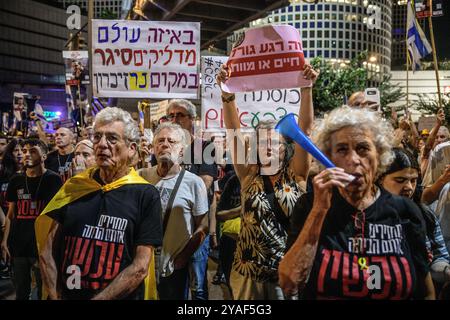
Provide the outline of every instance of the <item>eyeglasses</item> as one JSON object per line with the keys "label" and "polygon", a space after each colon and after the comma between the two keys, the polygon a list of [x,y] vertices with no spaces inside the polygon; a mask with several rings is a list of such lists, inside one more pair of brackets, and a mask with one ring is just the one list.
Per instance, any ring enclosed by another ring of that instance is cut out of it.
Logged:
{"label": "eyeglasses", "polygon": [[106,140],[109,145],[114,145],[118,143],[118,142],[122,140],[122,138],[121,138],[115,134],[111,133],[94,133],[92,136],[92,140],[93,144],[98,144],[101,140],[104,135],[106,139]]}
{"label": "eyeglasses", "polygon": [[190,115],[188,115],[183,113],[177,112],[179,113],[172,113],[166,116],[167,118],[167,119],[171,120],[175,118],[184,118],[188,116]]}

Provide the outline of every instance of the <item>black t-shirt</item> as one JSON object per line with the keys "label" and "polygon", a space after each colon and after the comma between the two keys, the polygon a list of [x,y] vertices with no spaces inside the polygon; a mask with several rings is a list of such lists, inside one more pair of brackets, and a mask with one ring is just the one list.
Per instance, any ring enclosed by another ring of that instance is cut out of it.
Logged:
{"label": "black t-shirt", "polygon": [[[428,272],[428,256],[425,241],[425,228],[420,209],[410,200],[403,197],[395,196],[382,189],[378,200],[365,210],[365,217],[342,197],[335,188],[332,199],[332,206],[326,216],[321,232],[313,266],[303,295],[304,299],[400,299],[423,298],[423,287],[419,286]],[[291,226],[288,238],[288,248],[295,242],[313,205],[313,193],[307,193],[301,197],[297,203],[291,218]],[[379,270],[373,270],[370,266],[376,266]]]}
{"label": "black t-shirt", "polygon": [[[61,224],[61,242],[59,270],[61,277],[62,294],[64,299],[90,299],[111,283],[115,277],[132,263],[138,245],[150,245],[156,248],[162,244],[162,229],[160,196],[154,186],[141,184],[124,185],[124,186],[105,193],[99,191],[89,194],[49,215]],[[73,273],[67,269],[75,264],[81,272],[81,278],[80,289],[72,289],[67,283]],[[143,283],[125,299],[142,299],[144,294],[144,285]]]}
{"label": "black t-shirt", "polygon": [[[185,155],[186,155],[183,159],[183,164],[185,169],[190,172],[198,176],[207,175],[211,176],[213,180],[217,180],[218,175],[218,171],[217,166],[215,162],[215,151],[213,143],[202,140],[194,140],[189,146],[186,150]],[[214,185],[213,182],[208,190],[208,199],[210,205],[214,194]]]}
{"label": "black t-shirt", "polygon": [[16,174],[11,180],[8,186],[6,200],[9,202],[15,202],[16,206],[15,216],[11,223],[11,227],[8,241],[10,250],[13,257],[37,257],[37,251],[34,226],[35,220],[40,214],[48,203],[58,191],[62,185],[61,178],[55,173],[50,170],[47,170],[42,176],[36,177],[26,177],[25,174]]}
{"label": "black t-shirt", "polygon": [[217,206],[217,212],[224,210],[229,210],[238,207],[241,203],[241,187],[240,182],[237,176],[233,175],[226,183],[220,198],[220,200]]}
{"label": "black t-shirt", "polygon": [[60,155],[57,149],[51,152],[47,155],[47,159],[45,161],[45,167],[59,174],[63,182],[64,183],[69,177],[71,163],[75,153],[70,153],[66,155]]}
{"label": "black t-shirt", "polygon": [[[229,164],[226,164],[225,168],[221,171],[223,171],[223,177],[218,179],[218,184],[219,190],[223,191],[228,180],[235,175],[235,173],[233,165]],[[220,168],[219,170],[221,170]]]}

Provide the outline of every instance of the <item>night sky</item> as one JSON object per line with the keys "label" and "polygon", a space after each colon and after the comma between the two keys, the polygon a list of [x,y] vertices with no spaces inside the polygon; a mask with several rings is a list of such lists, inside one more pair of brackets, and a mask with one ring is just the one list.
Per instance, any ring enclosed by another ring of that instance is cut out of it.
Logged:
{"label": "night sky", "polygon": [[[433,18],[433,27],[435,38],[436,47],[438,55],[438,60],[441,61],[446,59],[450,61],[450,2],[446,0],[447,1],[443,1],[444,9],[444,16],[438,17]],[[428,19],[426,19],[426,23],[424,29],[427,37],[431,45],[431,40],[429,37]]]}

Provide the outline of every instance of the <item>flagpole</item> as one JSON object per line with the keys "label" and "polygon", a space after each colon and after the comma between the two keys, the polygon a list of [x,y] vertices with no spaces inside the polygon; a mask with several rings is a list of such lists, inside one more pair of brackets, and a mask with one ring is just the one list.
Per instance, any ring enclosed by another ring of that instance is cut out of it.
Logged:
{"label": "flagpole", "polygon": [[439,72],[438,67],[437,54],[435,44],[435,43],[432,20],[433,10],[433,0],[429,0],[430,4],[430,13],[428,19],[431,37],[433,56],[434,66],[436,77],[438,96],[439,108],[442,108],[442,100],[440,86]]}
{"label": "flagpole", "polygon": [[89,84],[87,88],[88,102],[89,107],[93,102],[94,91],[93,90],[93,69],[92,42],[92,20],[94,17],[94,0],[88,0],[88,52],[89,74]]}
{"label": "flagpole", "polygon": [[[408,21],[407,19],[406,26],[406,37],[405,41],[406,57],[406,110],[410,109],[409,108],[409,60],[408,41]],[[410,5],[412,4],[408,4],[408,6]]]}

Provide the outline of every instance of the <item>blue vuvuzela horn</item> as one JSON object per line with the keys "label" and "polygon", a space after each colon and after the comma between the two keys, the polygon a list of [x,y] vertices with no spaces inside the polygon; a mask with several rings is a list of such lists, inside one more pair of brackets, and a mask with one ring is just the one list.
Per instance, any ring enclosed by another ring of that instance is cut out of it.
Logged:
{"label": "blue vuvuzela horn", "polygon": [[279,133],[292,139],[298,144],[306,151],[310,154],[323,165],[327,168],[332,168],[336,167],[322,152],[301,130],[298,125],[293,113],[290,113],[281,119],[277,124],[275,128]]}

